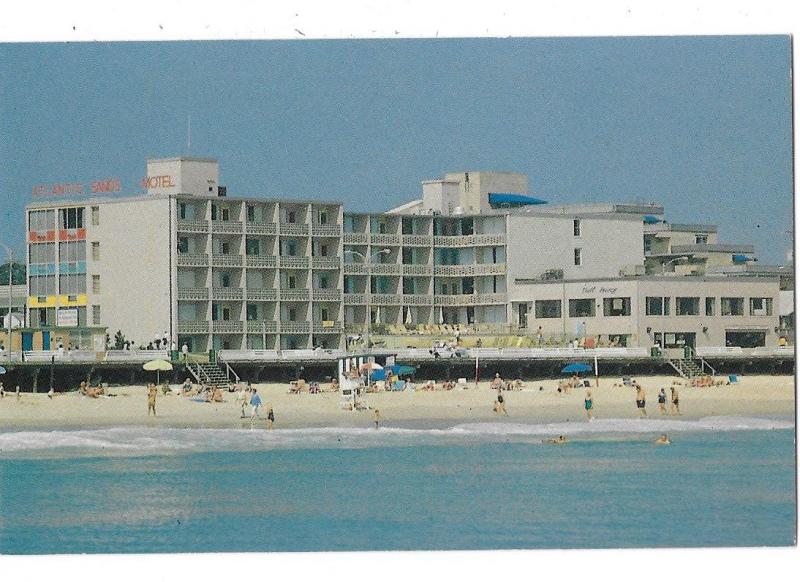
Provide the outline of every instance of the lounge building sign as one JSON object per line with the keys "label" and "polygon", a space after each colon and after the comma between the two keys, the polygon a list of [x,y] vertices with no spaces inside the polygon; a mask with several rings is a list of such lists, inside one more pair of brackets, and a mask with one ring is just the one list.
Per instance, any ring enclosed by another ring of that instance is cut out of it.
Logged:
{"label": "lounge building sign", "polygon": [[92,194],[109,193],[121,192],[121,182],[119,178],[107,178],[109,179],[95,180],[90,183],[88,189],[84,187],[84,183],[72,183],[40,184],[33,187],[32,194],[35,197],[43,197],[69,195],[82,195],[88,192]]}

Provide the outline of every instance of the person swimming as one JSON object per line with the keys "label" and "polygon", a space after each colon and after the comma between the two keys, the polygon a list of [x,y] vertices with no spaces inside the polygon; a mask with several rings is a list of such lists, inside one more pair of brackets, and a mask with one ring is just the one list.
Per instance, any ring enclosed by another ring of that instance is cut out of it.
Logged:
{"label": "person swimming", "polygon": [[668,445],[672,443],[666,434],[662,434],[659,438],[654,441],[654,444],[661,445]]}
{"label": "person swimming", "polygon": [[561,435],[557,437],[543,440],[542,442],[545,444],[565,444],[569,441],[568,440],[565,436]]}

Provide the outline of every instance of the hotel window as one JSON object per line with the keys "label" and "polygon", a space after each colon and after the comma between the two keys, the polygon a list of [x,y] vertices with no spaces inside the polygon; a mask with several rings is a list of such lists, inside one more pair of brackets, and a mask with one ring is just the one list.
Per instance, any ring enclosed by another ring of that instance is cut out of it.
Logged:
{"label": "hotel window", "polygon": [[211,220],[217,220],[218,213],[218,209],[216,204],[212,204],[211,207]]}
{"label": "hotel window", "polygon": [[646,253],[650,253],[652,249],[652,246],[653,240],[651,237],[647,236],[645,237],[644,238],[644,252]]}
{"label": "hotel window", "polygon": [[187,207],[186,203],[179,203],[178,206],[178,218],[182,220],[187,218]]}
{"label": "hotel window", "polygon": [[188,237],[178,237],[177,251],[180,253],[185,254],[189,252],[189,241]]}
{"label": "hotel window", "polygon": [[705,316],[715,316],[715,297],[706,297],[705,300]]}
{"label": "hotel window", "polygon": [[230,219],[230,209],[227,207],[222,207],[221,210],[221,220],[224,221],[229,221]]}
{"label": "hotel window", "polygon": [[721,316],[740,316],[744,315],[744,302],[743,298],[721,297]]}
{"label": "hotel window", "polygon": [[83,208],[66,208],[60,210],[62,229],[70,229],[83,228]]}
{"label": "hotel window", "polygon": [[296,211],[292,210],[288,211],[287,212],[287,222],[290,223],[295,223],[297,222],[297,218]]}
{"label": "hotel window", "polygon": [[101,294],[100,276],[98,275],[92,275],[92,290],[93,294]]}
{"label": "hotel window", "polygon": [[226,255],[230,253],[230,243],[227,241],[222,241],[220,244],[220,253]]}
{"label": "hotel window", "polygon": [[260,242],[258,239],[246,238],[246,255],[260,255]]}
{"label": "hotel window", "polygon": [[295,289],[297,286],[297,281],[295,276],[293,275],[288,275],[287,278],[287,288],[291,289]]}
{"label": "hotel window", "polygon": [[772,298],[750,298],[750,315],[757,316],[771,316],[773,312],[772,305]]}
{"label": "hotel window", "polygon": [[59,293],[63,295],[68,295],[75,296],[86,292],[86,279],[85,275],[78,275],[68,274],[59,276]]}
{"label": "hotel window", "polygon": [[356,293],[355,277],[349,276],[344,276],[343,280],[344,292],[349,294],[352,293]]}
{"label": "hotel window", "polygon": [[96,241],[91,242],[92,256],[92,260],[95,261],[99,261],[100,259],[100,243]]}
{"label": "hotel window", "polygon": [[408,218],[402,218],[401,225],[401,231],[403,235],[408,235],[413,234],[413,223],[412,219]]}
{"label": "hotel window", "polygon": [[622,316],[630,316],[631,312],[631,301],[629,297],[617,297],[615,298],[604,298],[604,310],[603,312],[605,316],[617,317]]}
{"label": "hotel window", "polygon": [[707,244],[708,240],[708,236],[704,234],[696,234],[695,237],[695,244]]}
{"label": "hotel window", "polygon": [[676,316],[695,316],[699,315],[699,297],[676,297]]}
{"label": "hotel window", "polygon": [[223,305],[221,309],[222,313],[222,320],[227,321],[231,319],[231,310],[229,306],[225,305]]}
{"label": "hotel window", "polygon": [[324,307],[320,308],[320,319],[323,321],[330,321],[329,313],[329,309],[327,307]]}
{"label": "hotel window", "polygon": [[537,300],[535,303],[535,315],[536,319],[540,319],[561,318],[561,300]]}
{"label": "hotel window", "polygon": [[98,226],[99,224],[99,218],[100,210],[99,206],[92,206],[91,209],[91,222],[92,226]]}
{"label": "hotel window", "polygon": [[246,321],[254,321],[258,319],[258,308],[257,304],[251,303],[246,304]]}
{"label": "hotel window", "polygon": [[226,288],[230,287],[231,286],[230,281],[230,274],[226,272],[220,272],[219,277],[221,287]]}
{"label": "hotel window", "polygon": [[576,238],[581,236],[581,220],[577,219],[573,219],[573,234]]}
{"label": "hotel window", "polygon": [[289,256],[297,256],[297,242],[293,240],[291,240],[286,242],[286,254]]}
{"label": "hotel window", "polygon": [[569,317],[595,317],[595,301],[593,297],[588,299],[569,299]]}
{"label": "hotel window", "polygon": [[101,323],[100,310],[100,306],[98,305],[93,305],[92,308],[92,325],[100,325]]}
{"label": "hotel window", "polygon": [[520,303],[518,306],[518,324],[519,328],[523,329],[527,328],[528,320],[528,303]]}
{"label": "hotel window", "polygon": [[326,244],[323,244],[319,245],[319,253],[321,257],[327,257],[328,255],[328,245]]}
{"label": "hotel window", "polygon": [[345,215],[344,220],[343,231],[346,233],[351,233],[355,232],[355,223],[353,215]]}
{"label": "hotel window", "polygon": [[252,205],[247,205],[246,210],[247,221],[250,222],[255,222],[256,218],[255,207]]}
{"label": "hotel window", "polygon": [[415,278],[411,277],[404,277],[402,285],[403,290],[403,294],[415,294],[415,286],[416,288]]}
{"label": "hotel window", "polygon": [[295,308],[294,307],[290,307],[289,309],[288,307],[288,317],[289,321],[296,321],[297,319],[297,313]]}
{"label": "hotel window", "polygon": [[574,249],[574,265],[577,266],[581,266],[582,264],[582,249],[578,248]]}
{"label": "hotel window", "polygon": [[318,215],[318,223],[321,225],[326,225],[328,221],[327,219],[328,219],[327,211],[320,211]]}
{"label": "hotel window", "polygon": [[663,297],[646,297],[646,315],[651,316],[656,316],[669,315],[669,298]]}

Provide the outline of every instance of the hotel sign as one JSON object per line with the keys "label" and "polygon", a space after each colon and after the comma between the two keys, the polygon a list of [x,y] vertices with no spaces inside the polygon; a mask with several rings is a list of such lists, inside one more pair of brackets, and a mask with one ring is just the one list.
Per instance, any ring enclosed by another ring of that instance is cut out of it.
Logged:
{"label": "hotel sign", "polygon": [[41,184],[34,186],[31,194],[35,197],[68,195],[82,195],[88,192],[93,194],[104,193],[113,193],[121,191],[121,182],[119,178],[110,178],[106,179],[92,181],[87,190],[82,183],[73,183]]}
{"label": "hotel sign", "polygon": [[160,188],[171,188],[177,186],[173,179],[173,177],[169,175],[160,175],[158,176],[149,176],[142,178],[141,184],[143,189]]}
{"label": "hotel sign", "polygon": [[57,327],[78,327],[78,309],[59,309],[56,313],[56,323]]}

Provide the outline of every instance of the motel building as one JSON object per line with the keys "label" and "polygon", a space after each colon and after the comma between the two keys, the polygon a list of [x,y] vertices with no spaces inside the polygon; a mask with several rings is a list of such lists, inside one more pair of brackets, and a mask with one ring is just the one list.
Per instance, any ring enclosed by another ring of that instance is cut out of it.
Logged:
{"label": "motel building", "polygon": [[754,259],[752,246],[725,246],[716,240],[716,228],[708,225],[673,225],[664,220],[664,208],[656,203],[553,205],[529,194],[527,175],[501,172],[462,172],[422,182],[422,197],[383,213],[345,212],[341,202],[293,198],[231,197],[219,182],[219,164],[211,158],[180,157],[148,161],[142,194],[127,196],[112,193],[118,186],[103,183],[87,198],[67,193],[34,202],[25,208],[28,274],[25,321],[30,330],[69,329],[85,349],[99,349],[100,329],[112,338],[119,329],[135,348],[165,336],[179,347],[186,343],[194,353],[215,349],[246,350],[343,349],[348,335],[366,332],[398,335],[450,333],[457,327],[464,333],[535,336],[540,333],[553,343],[564,343],[582,334],[607,344],[634,346],[774,346],[786,330],[779,328],[779,291],[793,288],[784,271],[743,269]]}

